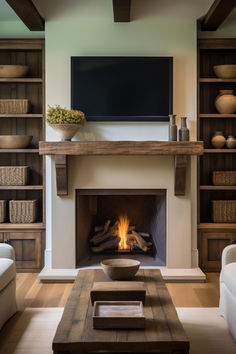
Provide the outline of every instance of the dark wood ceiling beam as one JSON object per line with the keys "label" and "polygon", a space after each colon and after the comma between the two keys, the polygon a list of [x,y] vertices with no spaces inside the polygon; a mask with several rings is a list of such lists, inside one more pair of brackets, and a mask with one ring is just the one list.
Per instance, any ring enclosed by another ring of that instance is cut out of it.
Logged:
{"label": "dark wood ceiling beam", "polygon": [[223,22],[228,16],[234,8],[236,5],[236,0],[215,0],[206,15],[203,19],[201,23],[201,30],[204,31],[215,31]]}
{"label": "dark wood ceiling beam", "polygon": [[13,10],[26,26],[32,31],[44,31],[45,26],[44,25],[44,20],[39,13],[35,6],[31,0],[6,0],[6,1]]}
{"label": "dark wood ceiling beam", "polygon": [[130,22],[130,16],[131,0],[113,0],[113,6],[114,22]]}

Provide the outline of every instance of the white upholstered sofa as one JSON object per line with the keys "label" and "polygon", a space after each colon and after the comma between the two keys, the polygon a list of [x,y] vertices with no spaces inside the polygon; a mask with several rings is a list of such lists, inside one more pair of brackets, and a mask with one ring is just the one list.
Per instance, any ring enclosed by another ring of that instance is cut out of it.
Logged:
{"label": "white upholstered sofa", "polygon": [[15,263],[14,259],[15,259],[14,249],[8,244],[0,243],[0,330],[5,322],[15,313],[17,309],[16,302],[16,270]]}
{"label": "white upholstered sofa", "polygon": [[226,320],[228,324],[229,329],[236,342],[236,244],[225,247],[222,254],[222,268],[220,276],[220,313]]}

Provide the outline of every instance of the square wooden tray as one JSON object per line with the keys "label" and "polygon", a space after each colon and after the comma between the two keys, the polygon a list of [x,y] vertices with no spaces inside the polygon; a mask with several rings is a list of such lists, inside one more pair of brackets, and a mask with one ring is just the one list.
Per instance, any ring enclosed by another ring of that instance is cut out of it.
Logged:
{"label": "square wooden tray", "polygon": [[92,304],[95,301],[142,301],[144,304],[146,293],[144,282],[128,281],[114,281],[110,282],[94,282],[90,294]]}
{"label": "square wooden tray", "polygon": [[93,327],[97,329],[114,328],[145,328],[145,320],[142,301],[97,301],[94,303],[93,322]]}

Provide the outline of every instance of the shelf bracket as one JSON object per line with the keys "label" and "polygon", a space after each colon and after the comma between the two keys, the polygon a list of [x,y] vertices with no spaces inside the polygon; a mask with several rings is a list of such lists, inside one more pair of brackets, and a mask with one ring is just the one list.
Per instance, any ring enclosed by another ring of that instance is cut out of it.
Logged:
{"label": "shelf bracket", "polygon": [[56,179],[57,195],[59,196],[63,196],[68,195],[68,156],[66,155],[55,155],[55,163],[56,175]]}
{"label": "shelf bracket", "polygon": [[175,194],[176,196],[185,195],[186,175],[187,164],[188,160],[188,156],[186,155],[176,155],[175,158]]}

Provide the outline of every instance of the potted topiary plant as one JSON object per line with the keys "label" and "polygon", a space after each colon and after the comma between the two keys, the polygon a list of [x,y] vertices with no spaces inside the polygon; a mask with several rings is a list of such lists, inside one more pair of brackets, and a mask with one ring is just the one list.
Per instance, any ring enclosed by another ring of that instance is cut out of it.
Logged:
{"label": "potted topiary plant", "polygon": [[83,126],[86,120],[85,116],[83,112],[78,110],[69,110],[65,108],[63,108],[58,105],[54,106],[56,107],[50,106],[48,106],[47,117],[47,121],[50,126],[58,133],[62,140],[66,141],[70,141],[72,138],[74,136],[81,126]]}

